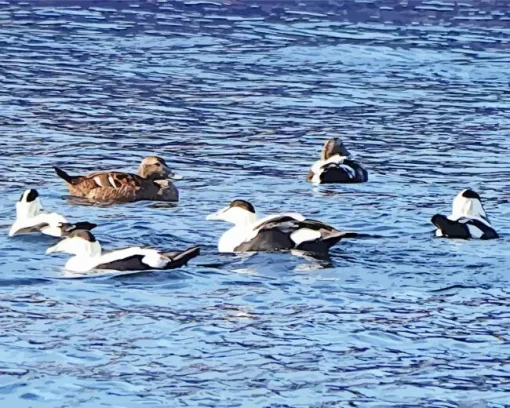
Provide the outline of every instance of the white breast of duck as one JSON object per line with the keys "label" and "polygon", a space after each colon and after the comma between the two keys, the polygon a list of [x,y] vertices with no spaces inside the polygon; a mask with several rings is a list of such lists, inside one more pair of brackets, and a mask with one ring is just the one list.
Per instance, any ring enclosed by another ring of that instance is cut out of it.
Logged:
{"label": "white breast of duck", "polygon": [[47,235],[58,237],[62,236],[62,230],[60,225],[67,222],[66,218],[56,213],[50,213],[44,212],[39,196],[39,193],[33,189],[24,191],[16,205],[16,219],[9,232],[9,236],[13,236],[17,234],[39,231]]}
{"label": "white breast of duck", "polygon": [[447,217],[437,214],[432,218],[432,222],[438,227],[436,231],[436,236],[441,237],[491,239],[499,237],[492,225],[483,207],[479,194],[472,190],[467,189],[462,191],[454,198],[452,206],[452,214]]}
{"label": "white breast of duck", "polygon": [[193,247],[187,250],[169,253],[162,253],[155,249],[138,247],[134,247],[118,250],[103,254],[100,244],[90,231],[82,230],[76,230],[71,233],[68,238],[66,238],[47,250],[47,254],[51,253],[62,252],[74,255],[67,262],[65,267],[68,271],[80,273],[87,272],[96,269],[109,269],[123,271],[158,269],[169,269],[170,266],[176,267],[186,264],[188,260],[198,255],[199,251],[199,247]]}
{"label": "white breast of duck", "polygon": [[321,159],[315,162],[312,166],[309,173],[308,180],[315,184],[326,183],[355,183],[368,181],[368,173],[362,165],[354,161],[344,144],[334,138],[325,142],[321,155]]}
{"label": "white breast of duck", "polygon": [[300,249],[316,252],[323,252],[346,235],[323,223],[311,220],[307,220],[299,213],[287,213],[271,215],[258,220],[253,205],[245,200],[233,200],[230,205],[207,217],[208,220],[222,220],[235,224],[232,228],[223,234],[218,243],[218,252],[270,251],[277,250]]}
{"label": "white breast of duck", "polygon": [[234,226],[223,234],[220,239],[218,245],[219,252],[235,252],[235,248],[244,242],[246,238],[253,234],[253,226],[257,223],[257,218],[253,206],[249,203],[243,200],[234,200],[229,206],[222,209],[213,214],[207,215],[206,220],[222,220],[234,224]]}

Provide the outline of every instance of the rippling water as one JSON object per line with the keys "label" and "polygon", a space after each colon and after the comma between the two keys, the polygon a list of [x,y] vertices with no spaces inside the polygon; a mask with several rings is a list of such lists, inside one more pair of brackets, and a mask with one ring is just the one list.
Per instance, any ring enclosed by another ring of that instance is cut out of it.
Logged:
{"label": "rippling water", "polygon": [[[176,406],[501,407],[510,405],[510,258],[508,254],[510,153],[510,12],[507,0],[477,1],[241,1],[108,2],[59,0],[9,1],[0,2],[0,147],[4,157],[0,162],[1,271],[0,286],[0,402],[7,407],[93,407]],[[121,277],[103,276],[70,279],[61,271],[66,257],[45,257],[48,237],[5,238],[19,193],[27,187],[39,188],[45,208],[100,224],[95,233],[107,249],[141,243],[170,249],[200,243],[204,253],[183,270]],[[380,237],[341,242],[333,251],[331,265],[280,253],[237,256],[216,254],[216,241],[228,225],[205,222],[204,216],[235,198],[249,199],[262,214],[286,210],[298,211],[341,228]],[[135,170],[142,155],[163,155],[184,178],[178,185],[182,199],[177,207],[140,203],[112,207],[82,206],[66,201],[66,188],[50,169],[55,163],[75,173],[99,169]],[[452,197],[466,186],[476,189],[484,196],[486,209],[503,238],[490,242],[433,240],[429,218],[436,212],[449,213]],[[325,138],[338,135],[369,169],[371,181],[367,184],[314,187],[303,181]]]}

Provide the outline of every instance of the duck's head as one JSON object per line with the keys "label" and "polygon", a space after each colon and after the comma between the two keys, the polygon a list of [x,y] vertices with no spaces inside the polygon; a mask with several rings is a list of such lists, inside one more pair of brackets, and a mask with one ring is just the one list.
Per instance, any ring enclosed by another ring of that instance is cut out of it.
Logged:
{"label": "duck's head", "polygon": [[86,221],[85,222],[69,223],[60,223],[56,226],[59,228],[61,232],[61,236],[66,237],[70,236],[73,231],[82,230],[83,230],[89,231],[97,227],[97,224]]}
{"label": "duck's head", "polygon": [[138,171],[138,175],[144,178],[155,180],[159,180],[170,179],[179,180],[183,177],[174,173],[168,166],[164,159],[160,157],[156,156],[148,156],[142,160]]}
{"label": "duck's head", "polygon": [[483,207],[479,194],[474,191],[470,189],[466,189],[462,191],[454,198],[452,208],[452,215],[456,217],[477,217],[486,219],[488,222],[488,218]]}
{"label": "duck's head", "polygon": [[250,225],[256,221],[256,215],[255,210],[252,204],[247,201],[239,199],[236,199],[230,203],[230,205],[214,213],[207,216],[205,220],[222,220],[233,224],[237,226]]}
{"label": "duck's head", "polygon": [[76,230],[71,232],[68,237],[63,239],[57,244],[47,249],[46,254],[61,252],[71,254],[78,256],[84,256],[93,257],[101,255],[101,248],[99,243],[91,232],[86,230]]}
{"label": "duck's head", "polygon": [[43,208],[40,200],[38,191],[34,189],[29,189],[23,192],[19,200],[16,204],[16,208],[17,218],[32,217],[38,214]]}
{"label": "duck's head", "polygon": [[332,138],[327,140],[324,145],[322,150],[321,159],[323,160],[327,160],[333,156],[339,154],[337,155],[348,157],[351,155],[343,143],[336,138]]}

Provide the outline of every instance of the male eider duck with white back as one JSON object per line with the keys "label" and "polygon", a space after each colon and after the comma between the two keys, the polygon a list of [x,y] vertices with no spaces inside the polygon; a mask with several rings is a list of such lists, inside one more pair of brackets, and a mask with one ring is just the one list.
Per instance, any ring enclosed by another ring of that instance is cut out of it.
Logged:
{"label": "male eider duck with white back", "polygon": [[326,141],[323,147],[320,160],[316,161],[310,169],[306,180],[317,184],[336,183],[360,183],[368,181],[368,173],[363,166],[351,158],[351,154],[342,142],[339,142],[337,138],[333,138]]}
{"label": "male eider duck with white back", "polygon": [[47,254],[61,252],[75,255],[67,261],[65,267],[68,271],[81,273],[96,270],[108,270],[123,271],[164,270],[177,268],[186,265],[188,261],[199,255],[200,251],[199,247],[195,246],[182,251],[162,252],[154,249],[138,247],[133,247],[114,251],[102,254],[102,250],[100,244],[90,231],[82,230],[75,230],[67,237],[54,246],[49,248],[46,252]]}
{"label": "male eider duck with white back", "polygon": [[447,217],[438,213],[432,217],[431,222],[437,227],[436,236],[441,237],[467,239],[472,238],[485,239],[495,239],[499,237],[497,233],[491,225],[488,217],[483,207],[479,194],[472,190],[468,189],[462,191],[454,198],[452,208],[452,214]]}
{"label": "male eider duck with white back", "polygon": [[206,220],[222,220],[235,224],[232,228],[223,234],[219,241],[218,248],[219,252],[238,252],[296,250],[317,253],[327,253],[329,249],[343,238],[356,236],[357,234],[350,232],[342,232],[322,222],[308,219],[297,213],[286,213],[271,215],[258,220],[253,205],[246,201],[237,199],[231,202],[229,206],[207,216]]}
{"label": "male eider duck with white back", "polygon": [[40,200],[38,191],[34,189],[30,189],[23,192],[19,200],[16,204],[16,219],[9,232],[10,237],[17,235],[37,232],[56,237],[60,237],[65,236],[77,229],[90,230],[96,227],[96,224],[88,222],[68,223],[67,219],[62,215],[55,213],[48,213],[44,211]]}
{"label": "male eider duck with white back", "polygon": [[115,172],[100,172],[82,176],[71,176],[60,168],[54,167],[56,174],[66,182],[69,192],[73,196],[85,198],[94,202],[131,202],[143,200],[160,201],[178,201],[179,196],[176,188],[170,179],[178,180],[182,178],[171,171],[164,159],[156,156],[150,156],[143,159],[141,163],[137,174],[114,171]]}

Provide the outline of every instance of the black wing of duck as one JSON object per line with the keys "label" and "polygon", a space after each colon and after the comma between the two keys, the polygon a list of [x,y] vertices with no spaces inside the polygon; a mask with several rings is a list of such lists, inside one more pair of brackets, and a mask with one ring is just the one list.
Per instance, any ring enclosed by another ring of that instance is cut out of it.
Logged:
{"label": "black wing of duck", "polygon": [[449,238],[454,238],[467,239],[471,238],[486,239],[494,239],[499,237],[496,231],[488,224],[480,220],[466,217],[462,217],[456,220],[452,220],[445,216],[440,214],[437,214],[432,217],[431,221],[437,228],[439,232],[437,235]]}
{"label": "black wing of duck", "polygon": [[350,159],[346,159],[339,163],[330,163],[326,164],[322,167],[320,175],[319,175],[321,183],[360,183],[368,181],[368,173],[362,165]]}
{"label": "black wing of duck", "polygon": [[184,266],[192,259],[200,254],[200,248],[197,246],[181,251],[174,251],[160,254],[163,264],[157,268],[148,264],[146,260],[146,254],[137,254],[97,265],[94,269],[125,271],[139,271],[161,269],[165,270],[178,268]]}
{"label": "black wing of duck", "polygon": [[309,252],[326,252],[344,237],[352,237],[357,234],[351,233],[341,232],[322,222],[308,219],[300,219],[287,215],[282,215],[270,219],[255,226],[254,231],[254,237],[238,246],[235,250],[240,252],[249,251],[271,251],[297,249]]}

